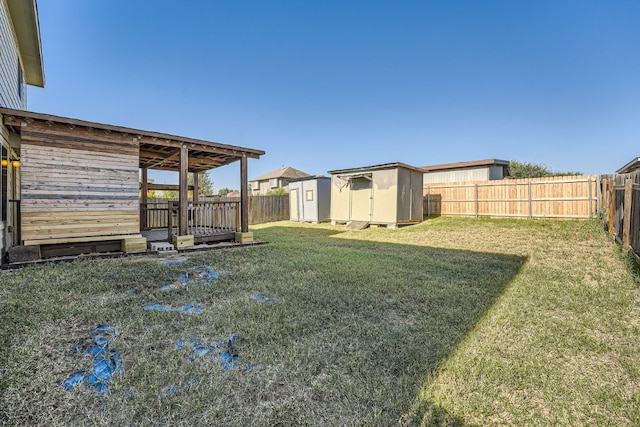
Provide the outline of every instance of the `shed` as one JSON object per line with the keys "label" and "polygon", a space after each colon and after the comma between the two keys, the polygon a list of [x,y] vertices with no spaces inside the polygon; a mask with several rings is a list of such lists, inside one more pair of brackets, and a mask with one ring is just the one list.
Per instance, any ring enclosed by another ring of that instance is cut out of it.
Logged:
{"label": "shed", "polygon": [[510,175],[509,160],[491,159],[481,160],[460,162],[427,166],[422,167],[424,174],[424,183],[466,182],[473,181],[500,180]]}
{"label": "shed", "polygon": [[330,220],[331,192],[331,178],[324,176],[312,176],[310,177],[297,179],[289,182],[290,220],[295,221],[316,223]]}
{"label": "shed", "polygon": [[380,165],[330,171],[331,177],[331,221],[333,225],[339,223],[360,222],[371,225],[384,225],[390,228],[395,228],[400,225],[421,223],[423,216],[422,187],[423,183],[423,170],[401,163],[389,163]]}

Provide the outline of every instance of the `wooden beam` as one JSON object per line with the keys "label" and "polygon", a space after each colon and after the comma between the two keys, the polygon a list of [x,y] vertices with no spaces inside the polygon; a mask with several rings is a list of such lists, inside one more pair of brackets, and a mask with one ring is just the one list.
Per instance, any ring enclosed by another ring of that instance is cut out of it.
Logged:
{"label": "wooden beam", "polygon": [[243,155],[241,159],[240,166],[241,181],[240,185],[241,201],[241,232],[246,234],[249,230],[248,225],[249,214],[248,183],[247,156]]}
{"label": "wooden beam", "polygon": [[146,211],[148,199],[147,195],[148,191],[148,168],[142,168],[141,173],[141,200],[140,225],[142,229],[146,229],[146,217],[147,219]]}
{"label": "wooden beam", "polygon": [[193,175],[193,201],[196,202],[198,201],[198,193],[199,187],[198,189],[199,181],[199,174],[196,172],[194,172]]}
{"label": "wooden beam", "polygon": [[178,235],[180,236],[187,235],[188,221],[188,154],[188,149],[186,145],[182,145],[180,152],[179,191],[179,230]]}

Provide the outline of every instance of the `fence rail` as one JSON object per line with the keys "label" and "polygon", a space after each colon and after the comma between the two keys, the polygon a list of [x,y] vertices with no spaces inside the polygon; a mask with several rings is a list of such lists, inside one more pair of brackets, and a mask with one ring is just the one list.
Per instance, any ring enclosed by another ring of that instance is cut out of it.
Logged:
{"label": "fence rail", "polygon": [[598,213],[600,196],[598,182],[599,178],[594,175],[585,176],[557,177],[531,179],[520,179],[470,182],[425,184],[423,188],[424,202],[423,210],[426,215],[472,216],[528,218],[594,218]]}
{"label": "fence rail", "polygon": [[634,255],[640,259],[640,171],[628,174],[603,175],[601,178],[604,211],[603,220],[606,221],[608,232],[626,249],[631,250]]}

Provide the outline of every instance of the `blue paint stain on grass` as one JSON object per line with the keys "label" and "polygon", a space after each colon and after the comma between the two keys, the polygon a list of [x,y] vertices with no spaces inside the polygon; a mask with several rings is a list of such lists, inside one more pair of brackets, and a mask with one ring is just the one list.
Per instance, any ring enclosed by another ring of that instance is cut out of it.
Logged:
{"label": "blue paint stain on grass", "polygon": [[175,312],[177,312],[188,315],[201,314],[204,310],[201,304],[196,302],[192,302],[180,307],[175,307],[170,305],[154,303],[149,303],[142,307],[147,311]]}
{"label": "blue paint stain on grass", "polygon": [[198,381],[194,378],[193,378],[186,381],[180,385],[178,386],[168,386],[162,389],[161,393],[160,394],[160,398],[164,399],[170,395],[174,395],[180,392],[189,387],[197,382]]}
{"label": "blue paint stain on grass", "polygon": [[[239,366],[239,356],[236,345],[239,339],[238,334],[231,334],[227,339],[220,339],[214,343],[203,343],[198,336],[194,336],[187,340],[183,340],[175,342],[175,349],[179,351],[183,349],[188,349],[190,353],[188,357],[189,361],[193,362],[199,359],[205,358],[209,360],[213,360],[219,362],[222,366],[223,370],[227,370]],[[253,365],[244,365],[245,369],[252,369]]]}
{"label": "blue paint stain on grass", "polygon": [[69,390],[79,384],[85,383],[90,387],[96,389],[98,393],[104,393],[108,392],[108,385],[113,375],[118,374],[123,376],[124,370],[120,361],[120,356],[110,344],[110,338],[116,334],[115,328],[107,325],[99,325],[90,331],[90,337],[72,347],[72,352],[84,354],[92,357],[91,368],[79,370],[75,373],[64,382],[63,386],[65,390]]}
{"label": "blue paint stain on grass", "polygon": [[258,292],[251,294],[250,298],[251,297],[254,300],[258,302],[276,302],[275,298],[268,297],[260,293],[256,293]]}
{"label": "blue paint stain on grass", "polygon": [[222,275],[222,273],[217,272],[209,266],[205,265],[197,266],[191,268],[186,272],[179,276],[173,283],[165,285],[160,288],[162,290],[169,290],[181,288],[184,289],[194,285],[205,286],[211,286],[213,281]]}

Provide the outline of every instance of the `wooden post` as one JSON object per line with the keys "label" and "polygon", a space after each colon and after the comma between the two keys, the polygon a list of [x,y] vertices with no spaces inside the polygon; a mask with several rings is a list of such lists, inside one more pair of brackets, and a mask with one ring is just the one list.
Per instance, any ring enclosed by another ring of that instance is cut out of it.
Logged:
{"label": "wooden post", "polygon": [[141,173],[141,204],[140,209],[140,224],[141,230],[147,229],[147,209],[148,199],[147,195],[148,191],[148,168],[142,168]]}
{"label": "wooden post", "polygon": [[199,174],[195,172],[193,174],[193,201],[196,202],[199,200],[198,191],[199,193]]}
{"label": "wooden post", "polygon": [[179,220],[178,222],[179,226],[178,235],[181,236],[187,235],[188,215],[188,150],[186,146],[182,144],[180,154],[179,188]]}
{"label": "wooden post", "polygon": [[475,187],[475,217],[477,218],[479,215],[479,200],[478,185],[476,182]]}
{"label": "wooden post", "polygon": [[627,250],[630,248],[630,233],[632,220],[631,215],[632,207],[633,185],[633,179],[627,178],[625,182],[623,223],[622,225],[623,229],[622,244],[623,248]]}
{"label": "wooden post", "polygon": [[589,219],[593,218],[593,187],[591,187],[591,178],[587,178],[587,185],[590,186],[586,189],[589,191]]}
{"label": "wooden post", "polygon": [[167,226],[168,232],[167,239],[170,244],[172,242],[173,232],[173,202],[168,200],[167,201],[167,212],[168,216],[167,221]]}
{"label": "wooden post", "polygon": [[608,183],[608,233],[613,236],[614,232],[614,203],[615,195],[614,190],[615,192],[614,183],[615,179],[611,179]]}
{"label": "wooden post", "polygon": [[240,185],[241,201],[241,232],[246,234],[249,230],[248,225],[248,211],[249,206],[248,193],[248,179],[247,162],[247,158],[244,153],[240,162],[240,167],[241,181]]}

